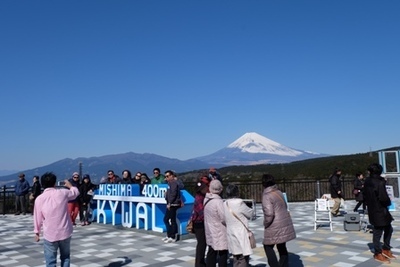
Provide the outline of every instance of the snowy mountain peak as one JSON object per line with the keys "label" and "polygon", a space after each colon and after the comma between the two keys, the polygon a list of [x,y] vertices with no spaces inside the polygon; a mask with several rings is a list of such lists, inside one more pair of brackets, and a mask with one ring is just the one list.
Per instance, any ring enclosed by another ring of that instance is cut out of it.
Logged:
{"label": "snowy mountain peak", "polygon": [[304,153],[303,152],[295,150],[280,144],[259,134],[254,132],[249,132],[251,133],[246,133],[232,143],[228,145],[228,148],[235,148],[239,149],[243,152],[254,153],[261,153],[274,154],[282,156],[298,156]]}

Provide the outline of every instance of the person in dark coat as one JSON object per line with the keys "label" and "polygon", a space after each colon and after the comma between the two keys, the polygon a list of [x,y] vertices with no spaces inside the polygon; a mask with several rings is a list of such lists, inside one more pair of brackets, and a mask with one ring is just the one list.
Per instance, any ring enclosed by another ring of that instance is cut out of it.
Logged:
{"label": "person in dark coat", "polygon": [[[390,260],[395,258],[392,253],[390,244],[393,231],[391,223],[394,220],[387,207],[392,204],[386,190],[386,180],[381,176],[383,168],[379,163],[374,163],[368,166],[369,175],[366,179],[364,185],[364,190],[363,192],[368,211],[369,222],[373,225],[373,235],[374,255],[374,259],[381,262],[390,263]],[[381,247],[380,240],[383,233],[383,246]]]}
{"label": "person in dark coat", "polygon": [[341,203],[341,199],[343,198],[342,193],[341,174],[341,170],[337,168],[336,167],[333,173],[330,177],[329,179],[330,185],[330,189],[331,197],[334,201],[334,205],[331,210],[332,215],[336,217],[337,216],[339,215],[339,210]]}
{"label": "person in dark coat", "polygon": [[357,213],[358,209],[362,204],[363,206],[363,213],[365,212],[366,206],[364,201],[363,192],[364,182],[365,182],[363,174],[361,172],[357,172],[359,173],[356,173],[356,177],[354,183],[354,188],[353,193],[357,193],[355,195],[355,200],[358,201],[353,211]]}
{"label": "person in dark coat", "polygon": [[32,215],[34,212],[34,205],[36,198],[40,195],[42,191],[41,190],[41,185],[39,181],[39,176],[35,175],[33,178],[33,184],[31,190],[31,194],[29,197],[29,198],[31,209]]}
{"label": "person in dark coat", "polygon": [[131,184],[133,183],[132,176],[131,172],[129,170],[126,170],[122,171],[122,177],[124,178],[122,178],[120,183],[123,184]]}
{"label": "person in dark coat", "polygon": [[90,224],[89,219],[90,202],[91,202],[93,195],[93,190],[95,189],[95,185],[91,183],[90,175],[88,174],[83,175],[83,180],[81,185],[79,188],[80,196],[79,194],[80,205],[83,215],[81,222],[82,227],[83,226],[88,225]]}
{"label": "person in dark coat", "polygon": [[175,173],[171,170],[165,171],[165,179],[168,183],[168,188],[165,194],[165,197],[167,205],[167,209],[164,216],[164,223],[166,227],[167,233],[167,239],[163,242],[168,243],[176,242],[177,238],[178,228],[176,219],[177,217],[177,211],[181,206],[181,196],[178,182],[175,178]]}

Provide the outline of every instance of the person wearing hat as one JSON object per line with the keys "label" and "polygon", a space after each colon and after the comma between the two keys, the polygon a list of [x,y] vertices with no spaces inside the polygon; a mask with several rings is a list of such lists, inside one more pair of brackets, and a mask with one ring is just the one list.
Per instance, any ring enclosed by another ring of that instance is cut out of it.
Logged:
{"label": "person wearing hat", "polygon": [[19,180],[16,182],[15,187],[15,215],[19,215],[22,212],[24,216],[26,213],[26,196],[29,192],[30,187],[29,183],[25,178],[25,174],[20,172],[19,176]]}
{"label": "person wearing hat", "polygon": [[[79,200],[78,196],[76,199],[70,200],[68,202],[68,211],[70,215],[73,225],[76,226],[76,219],[80,212]],[[80,183],[79,177],[79,173],[78,172],[74,172],[72,176],[73,177],[69,179],[69,181],[72,185],[73,186],[79,189]]]}
{"label": "person wearing hat", "polygon": [[205,198],[204,217],[204,223],[206,239],[206,242],[208,246],[207,261],[207,266],[216,266],[218,258],[218,266],[223,267],[227,267],[228,251],[228,246],[226,226],[223,222],[225,221],[224,214],[223,200],[220,196],[223,190],[223,186],[219,180],[211,180],[209,187],[210,192],[206,194]]}

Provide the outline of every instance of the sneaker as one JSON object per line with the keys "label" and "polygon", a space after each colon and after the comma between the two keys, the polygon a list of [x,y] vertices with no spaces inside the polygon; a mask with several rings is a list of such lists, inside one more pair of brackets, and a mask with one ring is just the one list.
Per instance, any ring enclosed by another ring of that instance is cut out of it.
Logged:
{"label": "sneaker", "polygon": [[167,236],[163,238],[160,240],[165,241],[169,239],[169,237]]}
{"label": "sneaker", "polygon": [[382,255],[390,259],[396,259],[396,256],[393,255],[391,251],[391,250],[382,249]]}
{"label": "sneaker", "polygon": [[374,257],[375,260],[383,263],[390,263],[390,260],[387,258],[381,253],[377,254],[375,254]]}
{"label": "sneaker", "polygon": [[163,242],[166,243],[172,243],[176,242],[176,239],[170,238],[168,238],[168,239]]}

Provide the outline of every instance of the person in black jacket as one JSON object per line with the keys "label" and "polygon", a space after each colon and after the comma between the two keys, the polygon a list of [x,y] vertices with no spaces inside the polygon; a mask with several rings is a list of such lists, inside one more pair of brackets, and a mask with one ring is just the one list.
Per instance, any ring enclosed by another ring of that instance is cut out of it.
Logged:
{"label": "person in black jacket", "polygon": [[29,201],[30,201],[32,216],[34,212],[34,205],[36,198],[40,195],[42,191],[41,190],[41,185],[39,181],[39,176],[35,175],[33,178],[33,184],[31,189],[31,193],[29,197]]}
{"label": "person in black jacket", "polygon": [[[375,163],[368,166],[368,170],[370,174],[366,179],[364,185],[364,199],[367,205],[369,221],[373,227],[374,259],[381,262],[390,263],[390,259],[396,258],[392,255],[390,243],[393,230],[391,223],[394,220],[387,207],[392,204],[386,190],[386,180],[381,176],[383,168],[380,164]],[[380,241],[382,234],[384,235],[383,242],[383,247],[381,247]]]}
{"label": "person in black jacket", "polygon": [[341,199],[343,198],[342,193],[341,174],[341,170],[337,168],[336,167],[333,173],[330,177],[329,179],[330,185],[330,189],[331,197],[334,201],[334,205],[331,210],[332,215],[336,217],[337,216],[339,215],[339,210],[341,203]]}
{"label": "person in black jacket", "polygon": [[176,179],[175,180],[175,175],[173,171],[169,170],[165,172],[165,179],[168,183],[168,188],[165,194],[165,198],[167,203],[167,207],[166,212],[164,218],[164,223],[166,227],[167,232],[167,236],[163,242],[168,243],[176,242],[177,240],[178,227],[176,221],[177,211],[181,206],[181,195],[179,185]]}
{"label": "person in black jacket", "polygon": [[362,212],[364,213],[366,206],[364,201],[363,192],[364,183],[365,181],[362,172],[358,172],[357,174],[356,172],[356,177],[354,181],[354,188],[353,193],[355,193],[355,200],[358,201],[353,211],[356,212],[357,212],[359,207],[363,204],[363,208]]}
{"label": "person in black jacket", "polygon": [[95,187],[91,182],[89,173],[83,176],[83,180],[81,185],[79,188],[80,195],[79,195],[81,210],[82,208],[83,218],[81,221],[81,226],[90,225],[89,218],[90,202],[93,196],[93,191]]}

